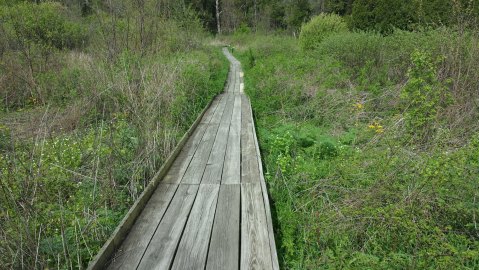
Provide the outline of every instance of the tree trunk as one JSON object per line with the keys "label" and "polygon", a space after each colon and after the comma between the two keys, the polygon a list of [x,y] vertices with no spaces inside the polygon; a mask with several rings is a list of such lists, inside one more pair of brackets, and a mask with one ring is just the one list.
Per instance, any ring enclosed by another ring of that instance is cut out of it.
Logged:
{"label": "tree trunk", "polygon": [[217,30],[218,34],[221,34],[221,28],[220,19],[220,15],[219,0],[216,0],[216,16],[217,26]]}

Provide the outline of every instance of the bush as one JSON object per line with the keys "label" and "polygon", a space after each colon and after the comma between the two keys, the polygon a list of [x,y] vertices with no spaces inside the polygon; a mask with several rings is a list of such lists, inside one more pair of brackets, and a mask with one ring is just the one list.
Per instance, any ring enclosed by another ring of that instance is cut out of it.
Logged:
{"label": "bush", "polygon": [[421,51],[417,51],[412,54],[411,60],[413,64],[408,73],[409,80],[405,86],[401,96],[404,101],[407,108],[405,115],[405,119],[408,130],[411,133],[418,139],[422,140],[430,134],[432,128],[437,120],[438,111],[447,101],[449,96],[447,92],[448,89],[438,81],[436,67],[429,54]]}
{"label": "bush", "polygon": [[366,64],[369,60],[375,63],[380,60],[383,41],[381,36],[379,34],[363,32],[354,33],[350,32],[345,33],[336,34],[329,37],[319,44],[316,45],[316,51],[321,55],[328,56],[332,56],[336,59],[341,61],[345,66],[353,68],[359,68]]}
{"label": "bush", "polygon": [[353,28],[364,30],[375,30],[384,33],[391,33],[396,28],[405,30],[410,29],[411,23],[416,22],[414,7],[411,3],[411,1],[369,0],[359,0],[354,2],[350,23]]}
{"label": "bush", "polygon": [[305,24],[301,27],[300,40],[300,44],[302,48],[306,50],[315,48],[319,44],[327,37],[335,33],[343,32],[347,32],[347,27],[346,23],[343,18],[337,15],[333,14],[322,14],[311,19],[311,21]]}
{"label": "bush", "polygon": [[29,45],[27,43],[34,43],[53,48],[61,49],[66,48],[74,48],[82,45],[86,38],[85,32],[81,25],[68,20],[66,10],[59,3],[53,2],[47,2],[35,4],[24,2],[11,7],[5,7],[0,10],[0,19],[5,22],[6,31],[13,42],[21,46]]}
{"label": "bush", "polygon": [[353,4],[352,13],[349,22],[350,26],[355,29],[379,31],[384,34],[391,34],[395,29],[408,30],[419,29],[425,26],[430,26],[434,27],[441,26],[450,26],[455,24],[464,25],[464,21],[474,25],[479,15],[479,10],[475,1],[463,0],[458,1],[446,0],[412,1],[378,0],[356,0]]}

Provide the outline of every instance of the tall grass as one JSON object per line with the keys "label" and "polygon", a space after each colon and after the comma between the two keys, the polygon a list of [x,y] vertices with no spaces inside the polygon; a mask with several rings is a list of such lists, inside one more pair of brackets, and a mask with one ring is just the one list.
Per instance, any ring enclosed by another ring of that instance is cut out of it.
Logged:
{"label": "tall grass", "polygon": [[25,56],[26,49],[7,36],[0,38],[2,44],[0,85],[2,92],[2,112],[0,122],[0,266],[7,268],[35,269],[40,268],[83,268],[96,254],[131,205],[138,197],[184,133],[211,98],[222,90],[227,71],[227,63],[219,49],[207,46],[207,37],[198,21],[184,13],[182,21],[156,17],[146,12],[139,14],[136,8],[117,10],[117,5],[107,12],[100,11],[84,19],[76,18],[88,30],[89,43],[73,50],[45,47],[47,54],[41,54],[36,43],[29,43],[33,49]]}
{"label": "tall grass", "polygon": [[[441,28],[416,32],[397,31],[386,37],[367,32],[343,33],[327,37],[312,50],[302,52],[296,39],[280,36],[252,36],[229,40],[236,45],[236,53],[245,65],[246,90],[251,97],[266,167],[266,177],[273,202],[273,210],[281,265],[287,269],[474,269],[479,266],[479,232],[476,225],[478,176],[477,161],[479,127],[477,123],[478,38],[474,31]],[[424,119],[427,125],[408,125],[408,116],[412,113],[415,120]],[[426,104],[435,109],[433,114],[423,110]],[[438,102],[432,97],[440,93]],[[406,95],[413,89],[415,95]],[[428,69],[419,69],[424,64]]]}

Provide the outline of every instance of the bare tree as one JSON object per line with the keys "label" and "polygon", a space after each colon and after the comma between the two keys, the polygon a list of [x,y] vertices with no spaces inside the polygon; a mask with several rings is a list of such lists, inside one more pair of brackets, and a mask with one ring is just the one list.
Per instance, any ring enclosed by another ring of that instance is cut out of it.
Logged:
{"label": "bare tree", "polygon": [[215,4],[216,10],[216,14],[217,30],[218,34],[221,34],[221,28],[220,17],[220,13],[219,0],[216,0]]}

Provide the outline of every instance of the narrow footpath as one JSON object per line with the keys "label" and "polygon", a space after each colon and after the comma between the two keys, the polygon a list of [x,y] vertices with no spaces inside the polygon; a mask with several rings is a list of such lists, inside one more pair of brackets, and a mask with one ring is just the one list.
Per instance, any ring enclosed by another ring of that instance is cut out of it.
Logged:
{"label": "narrow footpath", "polygon": [[243,74],[240,63],[226,50],[222,50],[230,62],[230,69],[227,85],[224,92],[215,98],[188,140],[134,223],[128,234],[119,247],[104,267],[108,269],[256,269],[279,269],[273,232],[269,203],[261,165],[261,161],[249,99],[244,93]]}

